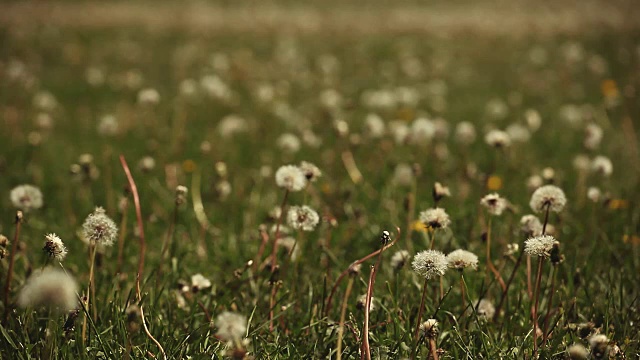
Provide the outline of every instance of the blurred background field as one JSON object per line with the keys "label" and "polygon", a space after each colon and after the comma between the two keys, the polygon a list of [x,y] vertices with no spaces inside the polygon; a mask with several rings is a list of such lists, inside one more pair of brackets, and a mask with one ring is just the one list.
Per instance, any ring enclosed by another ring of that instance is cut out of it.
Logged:
{"label": "blurred background field", "polygon": [[[569,201],[566,211],[551,220],[566,259],[558,269],[558,288],[553,307],[558,326],[543,353],[546,358],[566,359],[565,347],[581,339],[569,325],[590,322],[623,350],[616,358],[636,359],[639,355],[640,156],[637,131],[640,127],[640,6],[631,1],[540,2],[289,2],[6,2],[0,6],[0,232],[10,238],[14,230],[9,190],[23,182],[38,186],[44,194],[44,207],[27,215],[13,288],[17,291],[31,271],[42,266],[40,250],[44,233],[57,232],[70,250],[64,265],[85,289],[89,267],[86,246],[76,234],[85,217],[99,205],[125,229],[123,272],[115,277],[117,248],[105,251],[95,280],[101,304],[96,325],[102,336],[82,349],[79,341],[59,341],[59,356],[122,357],[128,333],[124,310],[130,302],[138,256],[133,209],[118,211],[127,182],[117,157],[126,156],[139,189],[148,244],[144,301],[150,330],[173,358],[215,358],[225,351],[209,318],[229,309],[250,317],[248,353],[258,358],[335,358],[335,313],[322,316],[324,300],[337,275],[355,260],[379,248],[380,232],[401,227],[402,239],[386,256],[399,249],[427,249],[423,227],[407,221],[407,198],[415,198],[415,214],[433,205],[431,189],[436,180],[450,187],[453,195],[440,203],[452,217],[452,225],[435,247],[445,252],[464,247],[482,257],[487,216],[478,204],[481,197],[495,190],[512,202],[511,211],[494,221],[494,258],[508,276],[513,259],[502,255],[509,243],[522,243],[518,222],[529,210],[532,181],[552,182],[565,190]],[[283,199],[272,177],[280,165],[310,160],[324,173],[304,194],[292,194],[288,204],[309,204],[324,218],[317,230],[300,238],[300,254],[282,278],[278,331],[268,332],[269,270],[248,271],[244,264],[260,251],[260,224],[275,225],[273,210]],[[460,305],[456,276],[448,274],[444,285],[453,287],[436,316],[442,325],[438,345],[447,359],[490,359],[530,357],[531,341],[525,276],[517,276],[508,309],[496,322],[457,318]],[[378,358],[408,358],[421,284],[407,267],[397,274],[384,262],[374,293],[380,308],[373,313],[372,348]],[[0,347],[2,358],[38,356],[44,327],[29,313],[17,308],[14,318],[3,328]],[[349,322],[355,330],[345,335],[345,358],[357,356],[363,313],[355,308],[355,296],[365,293],[368,265],[354,285]],[[199,293],[184,292],[179,284],[198,272],[211,280],[213,286]],[[494,149],[483,140],[492,129],[505,129],[513,141],[509,149]],[[144,358],[158,350],[143,334],[134,334],[132,358]],[[159,250],[171,222],[176,221],[172,259],[163,260]],[[479,272],[468,275],[469,292],[476,300],[485,290],[482,261]],[[418,118],[429,119],[433,131],[422,142],[411,136]],[[190,189],[189,202],[174,213],[174,188],[184,184]],[[601,155],[612,160],[613,174],[593,172],[592,160]],[[466,145],[456,127],[465,120],[474,126],[478,136]],[[194,185],[200,188],[206,222],[193,207]],[[399,166],[417,167],[408,184],[398,179]],[[363,179],[353,178],[344,154],[351,154]],[[497,302],[500,292],[494,283],[484,297]],[[598,187],[602,196],[589,200],[587,188]],[[605,135],[593,143],[594,126]],[[435,314],[437,305],[428,302],[427,313]]]}

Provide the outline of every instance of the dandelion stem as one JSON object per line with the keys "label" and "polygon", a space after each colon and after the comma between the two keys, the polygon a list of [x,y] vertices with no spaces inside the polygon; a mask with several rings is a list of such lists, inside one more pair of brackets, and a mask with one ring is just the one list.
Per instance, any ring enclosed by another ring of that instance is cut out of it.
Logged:
{"label": "dandelion stem", "polygon": [[339,326],[338,330],[337,349],[337,360],[342,360],[342,342],[344,331],[344,326],[346,315],[346,311],[349,297],[351,293],[353,285],[354,279],[353,277],[350,277],[348,282],[346,291],[343,298],[341,309]]}
{"label": "dandelion stem", "polygon": [[509,288],[522,261],[524,254],[524,249],[522,249],[515,264],[511,274],[506,284],[506,289],[502,293],[501,299],[497,306],[495,311],[493,320],[496,321],[499,316],[502,307],[507,297]]}
{"label": "dandelion stem", "polygon": [[548,302],[547,306],[547,310],[544,321],[543,340],[543,346],[546,342],[548,337],[547,329],[548,330],[550,316],[551,314],[551,310],[553,302],[553,298],[555,291],[555,285],[556,275],[557,271],[555,266],[552,266],[551,269],[552,274],[551,277],[552,278],[551,285]]}
{"label": "dandelion stem", "polygon": [[376,271],[376,266],[372,265],[369,278],[367,289],[365,305],[364,314],[363,336],[361,356],[361,360],[371,360],[370,348],[369,339],[369,317],[370,313],[371,299],[373,291],[374,280]]}
{"label": "dandelion stem", "polygon": [[434,360],[438,360],[438,356],[437,349],[436,340],[433,338],[429,338],[430,350],[432,356]]}
{"label": "dandelion stem", "polygon": [[396,227],[397,234],[394,239],[394,240],[385,246],[373,252],[362,258],[351,263],[338,277],[327,299],[325,309],[325,315],[329,314],[331,308],[333,296],[334,296],[341,281],[349,272],[353,267],[358,265],[379,254],[383,251],[393,246],[400,237],[401,233],[400,228]]}
{"label": "dandelion stem", "polygon": [[278,287],[274,286],[275,282],[275,278],[273,278],[277,270],[276,268],[277,262],[277,251],[281,226],[287,199],[289,194],[289,190],[287,188],[283,197],[283,200],[280,207],[280,213],[277,221],[273,245],[271,257],[272,286],[270,301],[269,322],[269,328],[272,332],[274,328],[273,324],[274,310],[275,298],[277,294],[277,288]]}
{"label": "dandelion stem", "polygon": [[121,273],[122,269],[123,260],[124,242],[126,232],[127,220],[127,213],[126,213],[128,206],[129,202],[127,198],[125,198],[123,205],[122,213],[122,217],[120,225],[120,230],[118,240],[118,247],[117,268],[116,273]]}
{"label": "dandelion stem", "polygon": [[538,326],[538,315],[539,295],[540,287],[542,272],[542,265],[544,260],[544,256],[540,256],[538,262],[538,266],[536,280],[534,298],[533,319],[534,352],[532,358],[535,359],[537,355],[538,347],[537,341],[538,335],[537,336]]}
{"label": "dandelion stem", "polygon": [[414,347],[412,353],[411,359],[415,359],[416,354],[419,341],[419,333],[423,311],[425,304],[426,295],[428,284],[428,279],[425,278],[423,286],[421,301],[416,322],[416,326],[414,334]]}
{"label": "dandelion stem", "polygon": [[491,245],[491,227],[492,219],[493,218],[489,217],[487,228],[486,245],[487,269],[488,269],[487,276],[491,271],[494,275],[494,276],[500,285],[503,292],[506,290],[506,285],[499,272],[495,267],[492,262],[490,253]]}
{"label": "dandelion stem", "polygon": [[11,245],[11,251],[9,255],[9,266],[7,272],[7,274],[4,291],[4,299],[3,303],[5,308],[2,322],[6,325],[8,319],[9,311],[10,313],[9,297],[13,275],[13,271],[15,262],[15,258],[18,248],[19,237],[23,218],[23,214],[22,211],[17,211],[16,215],[15,220],[16,227],[12,244]]}

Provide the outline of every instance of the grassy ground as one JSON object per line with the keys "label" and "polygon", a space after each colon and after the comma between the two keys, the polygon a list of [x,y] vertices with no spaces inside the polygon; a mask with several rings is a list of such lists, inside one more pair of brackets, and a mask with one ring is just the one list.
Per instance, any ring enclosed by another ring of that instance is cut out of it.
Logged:
{"label": "grassy ground", "polygon": [[[475,252],[481,260],[477,271],[465,270],[466,296],[462,301],[459,274],[451,269],[442,278],[443,300],[437,279],[429,283],[423,319],[437,318],[440,332],[435,338],[441,359],[531,359],[534,346],[526,266],[518,267],[501,313],[489,319],[470,310],[479,298],[498,305],[503,291],[493,275],[488,275],[485,248],[489,224],[492,261],[506,282],[524,245],[519,220],[531,211],[529,179],[536,174],[564,189],[569,202],[563,211],[548,218],[565,260],[556,266],[543,263],[538,318],[549,318],[546,345],[538,338],[540,358],[565,359],[568,345],[583,344],[600,359],[586,339],[602,333],[621,351],[613,358],[639,359],[640,208],[638,140],[640,36],[626,25],[595,29],[557,27],[556,31],[524,32],[509,20],[514,36],[496,26],[426,29],[411,27],[344,33],[349,21],[327,32],[318,27],[301,35],[273,30],[254,31],[251,23],[224,29],[167,27],[155,32],[129,23],[98,27],[18,23],[5,16],[0,33],[0,232],[15,242],[14,208],[8,197],[12,187],[32,183],[43,191],[44,207],[25,213],[16,251],[7,246],[0,277],[5,287],[11,255],[15,262],[0,342],[1,359],[46,358],[52,343],[54,358],[163,358],[159,348],[143,330],[138,312],[131,316],[129,304],[142,306],[149,331],[170,358],[220,358],[241,348],[257,359],[336,358],[341,305],[351,278],[341,358],[360,358],[365,313],[357,307],[357,297],[366,293],[370,270],[377,258],[364,262],[360,273],[339,283],[330,309],[326,303],[339,274],[356,260],[379,249],[383,229],[399,240],[383,252],[373,291],[375,309],[369,313],[371,358],[389,359],[430,356],[427,338],[414,347],[414,334],[424,282],[408,266],[396,271],[389,263],[395,251],[410,250],[411,254],[430,248],[430,236],[435,235],[434,249],[447,253],[459,248]],[[96,206],[103,206],[119,226],[123,249],[120,261],[118,243],[97,256],[87,335],[83,342],[83,310],[65,333],[67,315],[13,306],[26,279],[46,263],[41,251],[46,233],[58,233],[70,251],[62,263],[86,295],[90,269],[89,247],[80,240],[80,226]],[[273,215],[285,196],[272,175],[281,165],[310,161],[322,169],[322,177],[300,192],[288,195],[286,206],[307,204],[323,217],[313,232],[290,232],[297,241],[295,258],[280,250],[278,274],[268,268],[277,220]],[[429,232],[417,221],[419,212],[434,206],[432,187],[437,180],[452,190],[439,204],[452,217],[449,229]],[[228,344],[215,317],[227,310],[247,316],[246,341]],[[440,119],[433,139],[417,143],[401,138],[396,129],[419,118]],[[135,207],[119,155],[127,160],[139,192],[146,251],[141,253]],[[601,154],[611,159],[614,171],[609,177],[575,167],[575,157],[582,154],[592,159]],[[481,197],[496,191],[512,204],[503,215],[492,218],[480,204]],[[508,149],[494,149],[483,141],[487,131],[510,128],[514,142]],[[478,139],[462,146],[454,129],[462,120],[474,124]],[[605,133],[599,146],[584,147],[587,125],[596,124]],[[241,117],[244,130],[230,136],[219,124],[231,114]],[[380,138],[372,135],[364,119],[377,113],[387,128]],[[405,187],[394,173],[401,163],[419,169]],[[212,286],[194,293],[188,284],[197,272],[210,279]],[[111,135],[99,128],[104,115],[114,115],[119,128]],[[158,103],[139,101],[142,89],[155,89],[160,96]],[[188,186],[187,203],[175,206],[175,186]],[[92,163],[71,174],[82,154],[92,154]],[[145,258],[139,294],[135,289],[140,256]],[[534,109],[542,120],[539,130],[526,120]],[[281,139],[286,132],[300,140],[300,150],[290,150],[292,140]],[[588,187],[600,188],[602,196],[594,202],[587,197]],[[503,255],[513,242],[521,246],[513,255]],[[148,155],[156,164],[145,167],[140,161]],[[161,252],[165,241],[171,243],[164,257]]]}

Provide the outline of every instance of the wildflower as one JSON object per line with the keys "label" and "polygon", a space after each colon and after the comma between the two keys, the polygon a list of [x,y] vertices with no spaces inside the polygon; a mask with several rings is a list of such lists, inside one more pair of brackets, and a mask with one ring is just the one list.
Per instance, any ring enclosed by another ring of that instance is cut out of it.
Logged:
{"label": "wildflower", "polygon": [[248,123],[244,118],[234,114],[230,114],[221,119],[217,127],[218,133],[223,137],[231,137],[238,134],[248,131]]}
{"label": "wildflower", "polygon": [[146,88],[141,90],[140,90],[138,94],[138,103],[145,105],[156,105],[159,103],[160,99],[160,95],[156,89],[150,88]]}
{"label": "wildflower", "polygon": [[515,123],[508,126],[505,131],[513,142],[524,143],[528,142],[530,140],[531,134],[528,128],[520,124]]}
{"label": "wildflower", "polygon": [[276,141],[277,146],[282,150],[289,153],[295,153],[299,151],[301,146],[300,140],[296,135],[289,133],[285,133],[278,137]]}
{"label": "wildflower", "polygon": [[495,314],[495,308],[493,304],[490,300],[485,299],[481,299],[480,301],[474,302],[475,306],[476,313],[478,317],[488,319],[492,319]]}
{"label": "wildflower", "polygon": [[[362,310],[365,308],[366,302],[366,294],[362,294],[364,295],[359,296],[357,300],[356,307],[357,309]],[[374,311],[376,307],[374,303],[375,297],[372,296],[370,300],[370,304],[369,309],[370,312]]]}
{"label": "wildflower", "polygon": [[548,210],[558,213],[563,209],[566,204],[566,197],[562,189],[553,185],[545,185],[535,190],[531,197],[530,206],[535,212],[541,212],[548,208]]}
{"label": "wildflower", "polygon": [[572,161],[573,166],[577,171],[582,172],[588,171],[591,167],[591,161],[587,155],[581,154],[579,154],[574,157],[573,162]]}
{"label": "wildflower", "polygon": [[309,182],[315,182],[322,174],[321,170],[315,165],[312,163],[304,161],[302,161],[299,166],[299,167],[302,171]]}
{"label": "wildflower", "polygon": [[316,211],[305,205],[301,206],[291,206],[287,214],[287,221],[288,225],[295,229],[301,229],[305,231],[313,231],[319,222],[319,216]]}
{"label": "wildflower", "polygon": [[593,202],[595,203],[599,202],[602,197],[602,194],[599,188],[595,187],[589,187],[587,191],[587,198]]}
{"label": "wildflower", "polygon": [[477,270],[478,262],[478,257],[471,252],[462,249],[458,249],[448,254],[446,257],[449,267],[461,270],[465,268],[470,267]]}
{"label": "wildflower", "polygon": [[489,115],[491,119],[497,120],[505,118],[509,114],[509,109],[505,101],[499,98],[493,98],[488,101],[485,110],[488,116]]}
{"label": "wildflower", "polygon": [[286,250],[286,254],[288,254],[292,261],[296,261],[300,253],[300,248],[297,244],[296,239],[290,236],[286,236],[278,238],[278,243],[282,249]]}
{"label": "wildflower", "polygon": [[130,333],[137,333],[140,329],[141,312],[139,306],[135,304],[131,304],[125,309],[126,323],[127,331]]}
{"label": "wildflower", "polygon": [[390,264],[393,269],[397,271],[404,267],[407,262],[410,258],[410,253],[406,250],[399,250],[393,254],[390,260]]}
{"label": "wildflower", "polygon": [[245,316],[233,312],[225,311],[217,316],[215,323],[217,329],[216,335],[221,339],[225,341],[233,341],[238,342],[245,336],[247,329],[247,320]]}
{"label": "wildflower", "polygon": [[525,111],[524,115],[525,121],[529,129],[534,132],[538,130],[540,128],[542,121],[542,119],[539,113],[539,112],[534,109],[529,109]]}
{"label": "wildflower", "polygon": [[199,273],[196,274],[191,276],[191,288],[193,292],[198,292],[198,291],[206,289],[212,286],[211,281]]}
{"label": "wildflower", "polygon": [[62,261],[67,254],[67,250],[62,241],[56,234],[50,233],[45,236],[46,241],[43,249],[48,256],[57,260],[58,261]]}
{"label": "wildflower", "polygon": [[608,177],[612,174],[613,168],[612,163],[610,159],[604,156],[596,156],[591,163],[591,167],[592,171],[601,175]]}
{"label": "wildflower", "polygon": [[438,202],[440,200],[444,197],[450,197],[451,195],[449,188],[445,186],[438,182],[435,182],[434,185],[432,192],[432,195],[434,199],[434,201]]}
{"label": "wildflower", "polygon": [[188,189],[187,187],[182,185],[178,185],[176,188],[175,193],[176,193],[175,197],[175,201],[176,205],[180,205],[186,202],[186,196],[188,193]]}
{"label": "wildflower", "polygon": [[436,132],[436,128],[434,122],[428,119],[424,118],[419,118],[414,120],[411,126],[410,135],[412,143],[417,144],[425,144],[430,142],[434,137]]}
{"label": "wildflower", "polygon": [[549,167],[545,167],[542,171],[542,177],[547,183],[551,183],[554,181],[555,177],[555,171],[553,168]]}
{"label": "wildflower", "polygon": [[547,235],[541,235],[532,237],[525,241],[525,252],[530,256],[538,256],[547,258],[550,256],[556,240],[553,236]]}
{"label": "wildflower", "polygon": [[435,319],[428,319],[420,325],[420,330],[423,335],[427,338],[430,339],[434,339],[437,337],[439,330],[438,328],[439,324],[437,320]]}
{"label": "wildflower", "polygon": [[517,243],[509,243],[511,244],[507,244],[507,247],[504,253],[505,256],[509,256],[513,255],[518,252],[519,248],[519,244]]}
{"label": "wildflower", "polygon": [[533,192],[534,191],[538,188],[544,184],[543,179],[540,175],[536,175],[538,174],[530,176],[527,180],[526,185],[529,190],[529,191]]}
{"label": "wildflower", "polygon": [[376,114],[367,114],[365,121],[365,133],[371,138],[379,138],[383,136],[385,132],[385,124],[381,117]]}
{"label": "wildflower", "polygon": [[480,202],[488,211],[491,215],[498,216],[502,214],[507,207],[508,203],[506,199],[501,197],[497,193],[493,193],[487,195],[482,198]]}
{"label": "wildflower", "polygon": [[231,184],[226,180],[222,180],[215,185],[216,194],[217,193],[219,198],[224,200],[225,199],[231,194],[232,190]]}
{"label": "wildflower", "polygon": [[409,186],[413,183],[414,174],[411,166],[407,164],[402,163],[397,165],[394,171],[394,174],[392,178],[392,182],[396,185],[401,186]]}
{"label": "wildflower", "polygon": [[43,197],[41,191],[36,186],[25,184],[27,185],[20,185],[12,189],[10,193],[10,198],[14,207],[15,207],[25,212],[27,212],[33,209],[38,209],[42,207],[43,203]]}
{"label": "wildflower", "polygon": [[101,117],[98,124],[97,129],[99,135],[106,136],[113,136],[117,134],[119,129],[119,124],[116,117],[112,115],[108,114]]}
{"label": "wildflower", "polygon": [[509,135],[505,132],[500,130],[490,130],[485,136],[485,143],[493,147],[498,148],[508,148],[511,144],[511,139]]}
{"label": "wildflower", "polygon": [[577,343],[572,345],[567,348],[567,356],[568,354],[570,360],[587,360],[589,354],[585,347],[581,344]]}
{"label": "wildflower", "polygon": [[83,236],[92,243],[108,246],[112,245],[117,235],[118,229],[115,223],[110,217],[106,215],[105,210],[101,207],[97,207],[93,213],[88,216],[83,224]]}
{"label": "wildflower", "polygon": [[150,156],[144,156],[138,163],[138,169],[143,172],[147,172],[147,173],[151,171],[155,168],[156,163],[154,158]]}
{"label": "wildflower", "polygon": [[443,275],[448,267],[448,263],[446,257],[442,252],[435,250],[426,250],[416,254],[412,263],[413,270],[420,276],[421,276],[428,280]]}
{"label": "wildflower", "polygon": [[398,120],[399,121],[393,121],[389,123],[389,129],[397,145],[398,144],[405,144],[409,138],[410,131],[408,125],[402,121]]}
{"label": "wildflower", "polygon": [[583,144],[586,148],[590,150],[594,150],[599,147],[603,136],[603,131],[601,127],[593,123],[586,125],[585,132],[585,136]]}
{"label": "wildflower", "polygon": [[455,138],[458,143],[465,145],[469,145],[473,143],[476,139],[476,131],[474,126],[471,122],[463,121],[456,125],[455,132]]}
{"label": "wildflower", "polygon": [[609,340],[607,336],[603,334],[593,334],[588,340],[593,358],[596,359],[603,359],[608,356],[609,348]]}
{"label": "wildflower", "polygon": [[276,184],[280,187],[284,188],[289,191],[295,192],[300,191],[306,186],[307,182],[304,172],[298,167],[293,165],[286,165],[280,167],[276,172],[275,176]]}
{"label": "wildflower", "polygon": [[528,236],[539,236],[542,232],[542,224],[538,218],[534,215],[529,214],[523,216],[520,221],[520,228],[521,232]]}
{"label": "wildflower", "polygon": [[420,221],[430,228],[434,229],[443,228],[447,228],[450,223],[450,219],[448,214],[441,208],[431,208],[420,213],[419,216]]}
{"label": "wildflower", "polygon": [[69,276],[62,271],[55,269],[47,268],[42,271],[32,275],[27,281],[23,288],[19,291],[17,302],[19,306],[23,308],[45,306],[55,311],[66,312],[75,309],[77,305],[77,296],[78,286],[74,279]]}

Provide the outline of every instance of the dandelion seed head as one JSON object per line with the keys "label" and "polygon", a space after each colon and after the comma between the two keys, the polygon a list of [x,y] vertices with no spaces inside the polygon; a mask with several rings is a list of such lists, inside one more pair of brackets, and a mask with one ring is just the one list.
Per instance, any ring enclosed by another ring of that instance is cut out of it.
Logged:
{"label": "dandelion seed head", "polygon": [[365,121],[365,133],[368,137],[373,138],[380,138],[384,135],[386,131],[385,124],[381,117],[376,114],[371,113],[366,116]]}
{"label": "dandelion seed head", "polygon": [[30,210],[37,209],[41,208],[43,204],[43,197],[40,189],[32,185],[24,184],[26,185],[20,185],[12,189],[10,193],[10,198],[13,206],[25,212],[29,212]]}
{"label": "dandelion seed head", "polygon": [[291,153],[295,153],[299,151],[301,147],[301,143],[299,138],[295,135],[290,133],[285,133],[280,135],[276,141],[277,147],[286,152]]}
{"label": "dandelion seed head", "polygon": [[48,256],[57,260],[57,261],[61,261],[64,259],[68,252],[62,240],[54,233],[50,233],[45,236],[45,244],[43,249]]}
{"label": "dandelion seed head", "polygon": [[304,173],[299,167],[292,165],[283,165],[276,171],[275,176],[276,184],[280,187],[292,192],[297,192],[302,190],[307,185],[307,181]]}
{"label": "dandelion seed head", "polygon": [[196,274],[191,276],[191,289],[195,292],[206,289],[212,286],[212,284],[210,280],[199,273]]}
{"label": "dandelion seed head", "polygon": [[405,187],[411,186],[412,182],[413,182],[414,174],[411,166],[405,163],[401,163],[396,166],[392,179],[392,182],[397,186],[407,186]]}
{"label": "dandelion seed head", "polygon": [[491,319],[494,317],[495,313],[495,308],[493,304],[490,300],[484,299],[482,299],[478,302],[474,302],[475,305],[476,303],[475,309],[478,316],[478,317],[487,319]]}
{"label": "dandelion seed head", "polygon": [[18,295],[17,303],[22,308],[43,306],[58,312],[67,312],[76,308],[77,304],[77,298],[78,286],[74,279],[69,276],[62,271],[57,269],[45,268],[45,269],[32,275],[27,279],[26,283],[20,291]]}
{"label": "dandelion seed head", "polygon": [[453,251],[446,256],[449,267],[456,269],[461,270],[465,268],[470,267],[477,270],[478,262],[478,257],[470,251],[459,249]]}
{"label": "dandelion seed head", "polygon": [[587,191],[587,198],[593,202],[596,203],[600,201],[602,197],[602,194],[599,188],[595,187],[589,187]]}
{"label": "dandelion seed head", "polygon": [[390,260],[390,264],[393,269],[397,271],[404,267],[406,263],[410,260],[410,253],[406,250],[399,250],[393,254]]}
{"label": "dandelion seed head", "polygon": [[530,199],[530,207],[536,212],[544,212],[548,206],[550,211],[558,213],[558,212],[562,211],[567,201],[564,191],[558,187],[553,185],[545,185],[535,190]]}
{"label": "dandelion seed head", "polygon": [[432,208],[421,212],[419,216],[420,221],[430,228],[437,229],[442,229],[447,228],[451,222],[449,216],[444,209],[440,208]]}
{"label": "dandelion seed head", "polygon": [[445,255],[441,252],[436,250],[426,250],[416,254],[412,263],[413,270],[420,276],[428,280],[435,278],[435,277],[444,275],[448,267],[448,262]]}
{"label": "dandelion seed head", "polygon": [[511,144],[511,139],[509,135],[505,131],[497,130],[490,130],[485,136],[485,142],[486,144],[495,148],[508,148]]}
{"label": "dandelion seed head", "polygon": [[291,206],[287,214],[287,222],[290,227],[294,229],[300,229],[306,231],[313,231],[318,224],[320,219],[316,211],[308,206],[304,205],[302,206]]}
{"label": "dandelion seed head", "polygon": [[605,177],[610,177],[613,171],[613,166],[611,160],[607,157],[601,155],[594,158],[591,163],[591,167],[592,171]]}
{"label": "dandelion seed head", "polygon": [[550,256],[556,240],[553,236],[547,235],[541,235],[532,237],[525,241],[525,252],[530,256],[537,256],[547,258]]}
{"label": "dandelion seed head", "polygon": [[529,214],[523,216],[520,221],[520,229],[522,233],[528,236],[536,236],[541,235],[542,231],[542,224],[536,215]]}
{"label": "dandelion seed head", "polygon": [[576,343],[571,345],[567,348],[567,356],[568,354],[570,360],[587,360],[589,355],[589,354],[586,348],[581,344]]}
{"label": "dandelion seed head", "polygon": [[243,315],[233,312],[225,311],[217,316],[215,323],[217,329],[216,335],[221,339],[225,341],[239,341],[244,338],[247,330],[247,318]]}
{"label": "dandelion seed head", "polygon": [[313,182],[317,181],[318,178],[322,176],[322,172],[321,171],[317,166],[312,163],[304,161],[302,161],[299,167],[302,171],[309,182]]}
{"label": "dandelion seed head", "polygon": [[454,136],[456,141],[460,144],[466,145],[470,145],[475,141],[477,136],[476,131],[474,125],[470,122],[466,121],[462,121],[456,125]]}
{"label": "dandelion seed head", "polygon": [[585,128],[585,135],[583,143],[586,148],[590,150],[594,150],[598,148],[600,144],[603,137],[603,131],[601,127],[593,123],[590,123]]}
{"label": "dandelion seed head", "polygon": [[439,332],[438,328],[439,324],[437,320],[435,319],[429,319],[425,321],[420,325],[420,331],[426,338],[431,339],[435,339],[437,336]]}
{"label": "dandelion seed head", "polygon": [[[356,306],[357,309],[361,310],[365,309],[366,304],[366,300],[367,294],[363,294],[358,297],[357,301]],[[374,303],[375,297],[372,296],[370,300],[369,312],[375,311],[376,307]]]}
{"label": "dandelion seed head", "polygon": [[502,214],[507,207],[508,203],[506,199],[501,197],[498,193],[493,193],[487,195],[482,198],[480,202],[488,211],[491,215],[498,216]]}
{"label": "dandelion seed head", "polygon": [[444,197],[450,197],[451,193],[448,187],[444,186],[439,182],[435,182],[434,185],[432,192],[433,197],[435,201],[438,201]]}
{"label": "dandelion seed head", "polygon": [[106,213],[102,207],[97,207],[93,213],[88,216],[83,224],[83,237],[93,243],[106,246],[112,245],[117,235],[118,229],[115,223]]}

